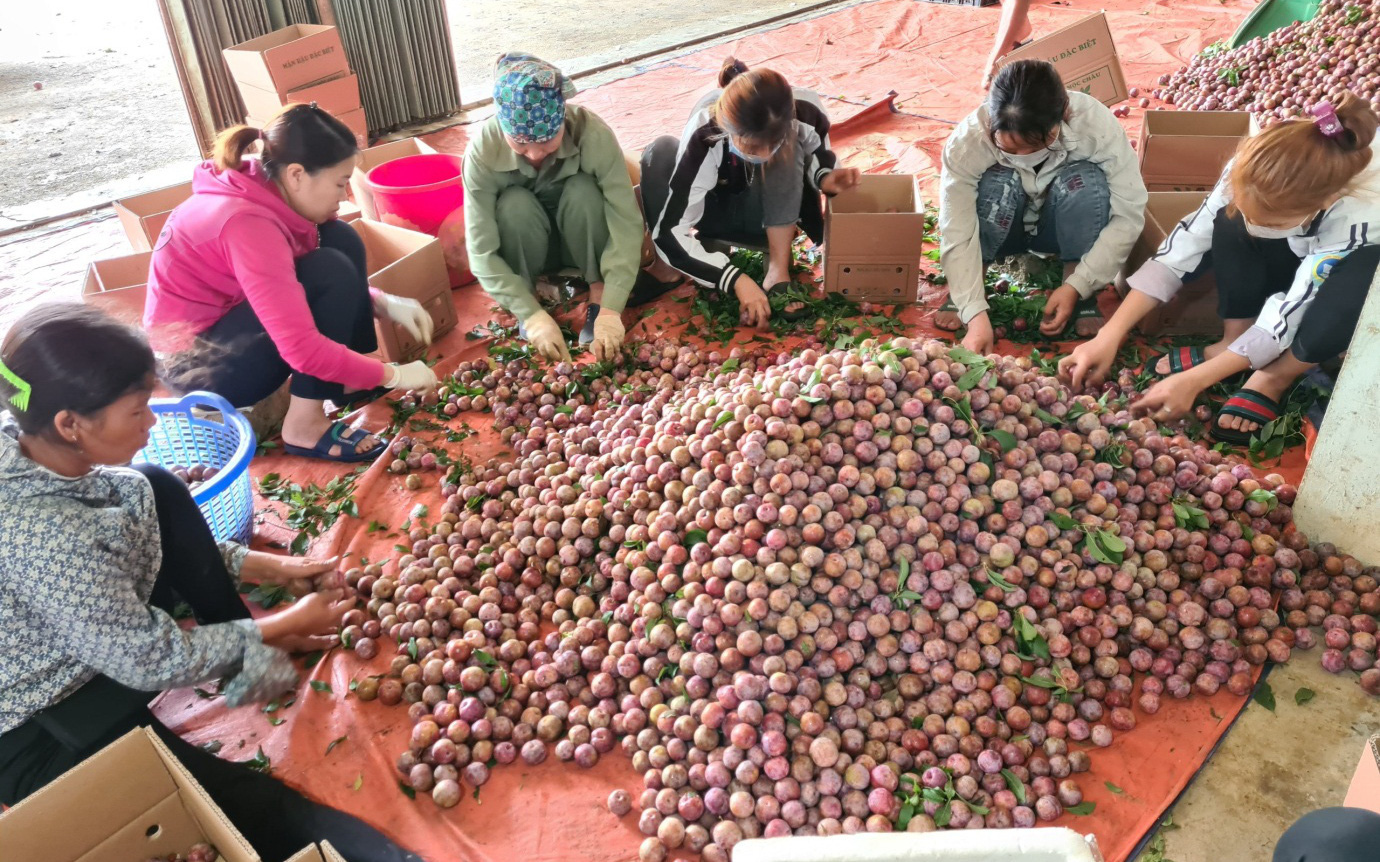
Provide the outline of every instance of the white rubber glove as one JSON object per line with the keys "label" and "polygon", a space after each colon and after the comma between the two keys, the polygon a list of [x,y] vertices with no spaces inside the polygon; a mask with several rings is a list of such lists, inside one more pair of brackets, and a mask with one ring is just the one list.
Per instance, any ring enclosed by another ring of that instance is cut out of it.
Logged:
{"label": "white rubber glove", "polygon": [[625,336],[625,329],[620,313],[604,307],[596,317],[593,330],[594,337],[591,346],[595,359],[602,362],[611,360],[619,355]]}
{"label": "white rubber glove", "polygon": [[375,316],[389,320],[401,326],[414,338],[426,345],[431,344],[434,325],[431,317],[416,299],[380,293],[374,297],[373,308]]}
{"label": "white rubber glove", "polygon": [[396,364],[385,364],[388,374],[383,384],[391,389],[418,390],[428,391],[439,387],[438,379],[432,368],[423,361],[418,360],[404,365]]}
{"label": "white rubber glove", "polygon": [[540,354],[550,359],[559,359],[567,361],[571,359],[568,347],[557,323],[546,310],[540,310],[523,322],[528,340]]}

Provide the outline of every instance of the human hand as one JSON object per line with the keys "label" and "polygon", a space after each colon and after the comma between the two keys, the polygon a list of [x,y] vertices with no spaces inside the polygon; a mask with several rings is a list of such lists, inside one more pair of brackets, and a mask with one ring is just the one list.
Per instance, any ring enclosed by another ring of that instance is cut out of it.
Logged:
{"label": "human hand", "polygon": [[858,168],[839,167],[834,169],[823,177],[820,182],[820,191],[831,196],[856,187],[860,184],[861,173]]}
{"label": "human hand", "polygon": [[392,321],[400,326],[421,343],[429,345],[432,340],[434,324],[430,315],[416,299],[397,296],[380,292],[374,296],[373,307],[376,316]]}
{"label": "human hand", "polygon": [[1075,288],[1066,283],[1053,291],[1047,299],[1040,328],[1041,333],[1047,336],[1056,336],[1063,332],[1066,327],[1080,297]]}
{"label": "human hand", "polygon": [[1107,376],[1115,359],[1119,344],[1100,335],[1080,344],[1069,355],[1059,359],[1057,372],[1060,379],[1069,384],[1075,392],[1080,391],[1086,386],[1100,384]]}
{"label": "human hand", "polygon": [[559,326],[546,310],[539,310],[523,323],[528,340],[538,353],[550,359],[567,361],[571,359],[568,347]]}
{"label": "human hand", "polygon": [[417,390],[428,391],[438,387],[439,381],[433,369],[425,361],[418,360],[405,364],[389,364],[385,366],[387,370],[384,385],[391,389]]}
{"label": "human hand", "polygon": [[1173,374],[1157,382],[1128,405],[1133,415],[1150,417],[1157,422],[1168,422],[1188,414],[1193,408],[1194,403],[1201,390],[1193,381],[1184,374]]}
{"label": "human hand", "polygon": [[733,287],[740,304],[740,320],[743,325],[762,327],[767,326],[771,313],[770,304],[762,288],[748,276],[740,274]]}
{"label": "human hand", "polygon": [[342,615],[356,605],[355,597],[342,590],[331,590],[312,593],[298,600],[288,607],[257,620],[263,643],[290,651],[306,651],[331,648],[340,642],[337,631]]}
{"label": "human hand", "polygon": [[987,312],[983,311],[967,322],[967,330],[961,342],[963,347],[973,352],[985,356],[993,351],[995,339],[994,332]]}
{"label": "human hand", "polygon": [[619,355],[626,334],[621,313],[608,308],[601,308],[594,325],[594,336],[591,348],[596,360],[601,362],[610,361]]}
{"label": "human hand", "polygon": [[311,579],[336,571],[340,560],[339,556],[324,560],[311,560],[250,550],[245,558],[240,575],[242,580],[250,583],[283,584],[300,579]]}

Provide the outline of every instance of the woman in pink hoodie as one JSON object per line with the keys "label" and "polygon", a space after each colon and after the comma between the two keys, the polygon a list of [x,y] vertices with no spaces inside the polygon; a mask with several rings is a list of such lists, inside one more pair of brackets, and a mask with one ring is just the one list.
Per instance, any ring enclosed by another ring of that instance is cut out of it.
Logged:
{"label": "woman in pink hoodie", "polygon": [[[387,364],[367,355],[377,349],[374,316],[394,321],[428,344],[433,321],[418,302],[369,289],[363,243],[353,229],[336,217],[359,151],[351,130],[314,105],[293,104],[259,130],[240,125],[224,131],[217,140],[213,158],[195,169],[192,197],[174,210],[158,239],[152,256],[144,321],[154,347],[166,355],[167,380],[180,388],[212,390],[240,408],[260,402],[290,379],[291,402],[281,431],[286,452],[339,461],[373,460],[387,443],[327,418],[324,401],[340,406],[382,389],[435,387],[437,378],[425,363]],[[258,157],[245,157],[256,140],[262,145]]]}

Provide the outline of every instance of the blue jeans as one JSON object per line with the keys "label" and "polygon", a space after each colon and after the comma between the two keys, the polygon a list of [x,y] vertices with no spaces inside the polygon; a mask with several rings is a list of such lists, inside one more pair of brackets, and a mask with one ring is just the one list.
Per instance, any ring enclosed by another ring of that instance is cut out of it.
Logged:
{"label": "blue jeans", "polygon": [[984,264],[989,264],[997,259],[1026,252],[1037,252],[1054,255],[1066,262],[1078,262],[1090,249],[1108,222],[1110,214],[1110,193],[1107,178],[1102,169],[1085,159],[1067,163],[1059,168],[1048,188],[1035,235],[1025,231],[1023,221],[1029,202],[1016,170],[996,164],[983,173],[978,185],[977,202],[980,242]]}

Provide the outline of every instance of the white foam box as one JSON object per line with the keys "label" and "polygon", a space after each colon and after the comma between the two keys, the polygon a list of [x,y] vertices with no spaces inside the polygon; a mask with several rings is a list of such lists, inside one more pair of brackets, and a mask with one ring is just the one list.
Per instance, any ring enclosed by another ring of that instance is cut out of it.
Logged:
{"label": "white foam box", "polygon": [[733,862],[1104,862],[1093,837],[1081,835],[1069,828],[961,830],[920,833],[866,833],[821,837],[796,837],[744,840],[733,849]]}

